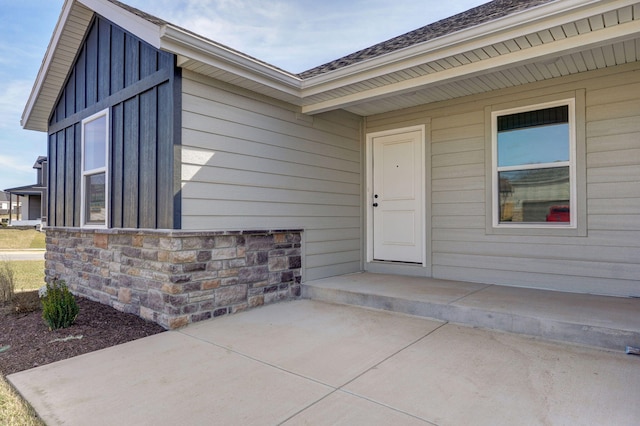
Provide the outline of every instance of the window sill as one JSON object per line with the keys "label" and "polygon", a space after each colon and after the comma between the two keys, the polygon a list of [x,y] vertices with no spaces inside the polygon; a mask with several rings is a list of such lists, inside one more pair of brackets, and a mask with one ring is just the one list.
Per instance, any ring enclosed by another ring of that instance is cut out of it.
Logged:
{"label": "window sill", "polygon": [[486,235],[502,235],[525,236],[559,236],[582,237],[586,237],[587,233],[585,227],[575,226],[571,226],[561,225],[557,226],[541,225],[503,225],[499,226],[488,226],[486,229]]}

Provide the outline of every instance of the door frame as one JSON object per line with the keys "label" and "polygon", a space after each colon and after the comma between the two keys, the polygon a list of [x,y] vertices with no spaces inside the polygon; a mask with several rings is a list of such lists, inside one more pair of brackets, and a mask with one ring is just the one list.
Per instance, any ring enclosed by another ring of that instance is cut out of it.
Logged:
{"label": "door frame", "polygon": [[[426,138],[427,125],[417,125],[381,131],[366,133],[366,177],[365,206],[364,211],[366,219],[366,245],[365,270],[376,272],[386,272],[393,273],[394,269],[400,268],[398,273],[414,275],[430,275],[430,255],[431,249],[427,236],[430,235],[429,222],[426,218],[431,216],[428,207],[430,203],[430,195],[426,165],[426,159],[429,152]],[[422,211],[421,217],[422,223],[422,239],[423,255],[421,264],[374,260],[373,251],[374,245],[373,206],[373,184],[374,180],[373,171],[373,139],[380,137],[411,132],[419,131],[421,135],[422,152],[421,165],[423,200],[421,207]]]}

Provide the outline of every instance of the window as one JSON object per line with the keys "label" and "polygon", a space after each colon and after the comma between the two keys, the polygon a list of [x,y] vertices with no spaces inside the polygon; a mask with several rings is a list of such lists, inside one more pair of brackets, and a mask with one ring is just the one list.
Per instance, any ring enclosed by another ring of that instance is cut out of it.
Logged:
{"label": "window", "polygon": [[575,103],[573,99],[492,113],[493,187],[493,226],[499,228],[517,227],[575,228],[576,224],[575,121]]}
{"label": "window", "polygon": [[108,109],[82,120],[82,180],[81,187],[82,195],[81,222],[83,226],[107,226],[108,220],[108,173],[108,156],[109,124]]}

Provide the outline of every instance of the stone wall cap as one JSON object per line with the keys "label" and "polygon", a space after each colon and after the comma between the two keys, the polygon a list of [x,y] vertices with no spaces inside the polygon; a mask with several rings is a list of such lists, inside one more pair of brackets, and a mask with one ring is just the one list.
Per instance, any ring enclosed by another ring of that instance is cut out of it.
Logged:
{"label": "stone wall cap", "polygon": [[300,233],[304,232],[304,228],[280,229],[261,229],[239,230],[185,230],[163,229],[147,229],[125,228],[92,228],[70,227],[51,227],[46,229],[53,232],[59,231],[66,232],[78,232],[99,234],[120,235],[151,235],[175,237],[200,237],[213,236],[236,235],[262,235],[278,233]]}

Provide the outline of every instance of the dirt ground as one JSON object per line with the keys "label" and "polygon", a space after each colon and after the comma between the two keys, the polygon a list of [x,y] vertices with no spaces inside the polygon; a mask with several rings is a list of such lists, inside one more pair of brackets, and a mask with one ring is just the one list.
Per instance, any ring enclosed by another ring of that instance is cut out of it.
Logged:
{"label": "dirt ground", "polygon": [[0,374],[6,375],[130,341],[165,331],[161,326],[131,314],[123,313],[105,305],[82,298],[76,297],[77,302],[80,309],[75,324],[68,328],[54,331],[50,331],[42,317],[37,291],[19,293],[18,308],[8,305],[0,306]]}

